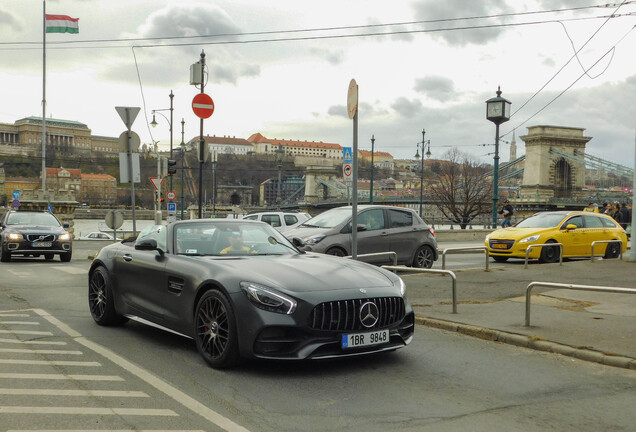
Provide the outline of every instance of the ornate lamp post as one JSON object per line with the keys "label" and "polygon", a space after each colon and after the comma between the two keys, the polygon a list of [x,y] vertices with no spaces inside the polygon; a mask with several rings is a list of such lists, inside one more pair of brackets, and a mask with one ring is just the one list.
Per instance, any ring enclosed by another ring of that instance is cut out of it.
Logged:
{"label": "ornate lamp post", "polygon": [[186,150],[186,146],[184,140],[184,126],[185,122],[183,117],[181,122],[182,128],[181,132],[182,138],[180,145],[180,149],[182,161],[181,166],[181,202],[180,219],[184,221],[184,166],[184,162]]}
{"label": "ornate lamp post", "polygon": [[[167,120],[169,124],[170,138],[170,154],[169,159],[172,159],[173,155],[173,126],[172,128],[173,120],[173,100],[174,96],[172,90],[169,95],[170,99],[170,108],[164,109],[154,110],[152,111],[153,119],[151,123],[150,123],[153,128],[158,124],[155,119],[155,113],[159,113]],[[170,120],[164,115],[159,112],[161,111],[170,111]],[[170,189],[172,192],[173,186],[173,180],[171,175],[170,177]]]}
{"label": "ornate lamp post", "polygon": [[487,113],[486,118],[496,125],[495,144],[494,169],[493,178],[493,194],[492,217],[492,228],[496,228],[497,224],[498,181],[499,161],[499,125],[509,120],[510,116],[510,112],[511,102],[502,97],[500,88],[499,86],[496,94],[497,96],[486,101],[487,107]]}
{"label": "ornate lamp post", "polygon": [[[426,155],[427,160],[431,156],[430,145],[430,140],[425,140],[425,131],[423,128],[422,133],[422,143],[416,143],[416,152],[415,159],[420,159],[419,149],[421,148],[422,154],[421,158],[420,183],[420,191],[419,210],[419,214],[421,218],[423,214],[423,191],[424,169],[424,155]],[[425,154],[424,152],[425,147],[427,149]]]}
{"label": "ornate lamp post", "polygon": [[371,142],[372,145],[371,150],[371,162],[370,183],[370,196],[369,203],[371,204],[375,203],[373,202],[374,196],[373,197],[374,176],[374,144],[375,140],[374,135],[372,135]]}

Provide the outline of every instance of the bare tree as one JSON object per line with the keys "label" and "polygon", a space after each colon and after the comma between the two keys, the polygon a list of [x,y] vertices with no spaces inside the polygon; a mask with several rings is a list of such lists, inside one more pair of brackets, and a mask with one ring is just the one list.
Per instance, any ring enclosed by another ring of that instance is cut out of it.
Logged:
{"label": "bare tree", "polygon": [[429,190],[432,197],[441,213],[452,222],[460,225],[461,229],[465,229],[476,216],[488,213],[491,203],[488,199],[492,193],[492,184],[487,178],[488,167],[469,155],[454,148],[443,155],[444,161],[440,162],[437,181],[431,184]]}

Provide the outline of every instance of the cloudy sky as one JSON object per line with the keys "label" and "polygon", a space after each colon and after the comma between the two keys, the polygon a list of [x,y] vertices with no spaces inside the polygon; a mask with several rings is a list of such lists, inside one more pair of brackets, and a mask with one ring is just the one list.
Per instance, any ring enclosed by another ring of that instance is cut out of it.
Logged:
{"label": "cloudy sky", "polygon": [[[247,137],[256,132],[275,138],[332,142],[351,147],[354,127],[346,112],[347,88],[352,77],[359,85],[359,148],[370,149],[373,134],[377,151],[386,151],[398,158],[413,158],[424,128],[435,158],[456,146],[485,162],[492,162],[495,128],[485,117],[485,101],[494,96],[498,86],[512,103],[513,118],[501,126],[501,161],[507,161],[512,132],[515,128],[520,155],[525,151],[519,136],[526,134],[528,125],[553,125],[585,128],[585,135],[593,138],[587,146],[588,153],[633,167],[636,127],[636,71],[634,67],[636,2],[610,3],[594,0],[267,0],[105,0],[48,0],[46,12],[80,18],[80,34],[47,34],[47,116],[86,123],[95,135],[118,136],[125,129],[114,106],[134,106],[142,109],[133,127],[144,143],[169,141],[168,121],[157,115],[159,126],[151,130],[152,110],[170,108],[169,91],[174,93],[174,143],[181,142],[181,118],[185,120],[185,140],[199,135],[199,120],[191,111],[191,100],[200,90],[189,84],[189,68],[205,51],[208,70],[206,92],[215,100],[215,114],[205,122],[204,134]],[[12,123],[21,118],[41,115],[42,85],[42,0],[1,0],[0,7],[0,122]]]}

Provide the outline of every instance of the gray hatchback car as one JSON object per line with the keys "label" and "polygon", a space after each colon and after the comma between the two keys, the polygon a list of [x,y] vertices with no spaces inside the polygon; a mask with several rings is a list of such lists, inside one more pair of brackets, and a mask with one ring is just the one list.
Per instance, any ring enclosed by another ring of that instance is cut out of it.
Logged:
{"label": "gray hatchback car", "polygon": [[[366,254],[393,251],[397,253],[398,264],[424,268],[430,268],[438,258],[437,245],[433,230],[412,209],[379,205],[359,205],[358,210],[357,254]],[[352,206],[347,206],[328,210],[305,222],[296,228],[283,234],[303,250],[342,256],[351,255],[352,235],[351,223],[352,215]],[[387,264],[389,260],[386,256],[376,258],[364,258],[364,261],[379,264]]]}

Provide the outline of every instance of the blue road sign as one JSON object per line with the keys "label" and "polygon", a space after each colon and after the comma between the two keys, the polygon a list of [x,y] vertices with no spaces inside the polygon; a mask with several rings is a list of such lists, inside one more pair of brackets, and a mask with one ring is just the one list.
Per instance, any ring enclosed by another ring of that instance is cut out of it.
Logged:
{"label": "blue road sign", "polygon": [[18,208],[20,205],[20,201],[18,199],[14,199],[12,202],[12,204],[14,208]]}
{"label": "blue road sign", "polygon": [[176,210],[176,203],[168,203],[167,208],[169,212],[175,212]]}
{"label": "blue road sign", "polygon": [[48,211],[52,213],[53,212],[53,208],[51,204],[49,204],[48,207]]}
{"label": "blue road sign", "polygon": [[352,163],[353,161],[352,148],[350,147],[343,147],[343,163]]}
{"label": "blue road sign", "polygon": [[21,197],[21,192],[18,190],[14,190],[12,193],[12,197],[17,200],[18,199]]}

